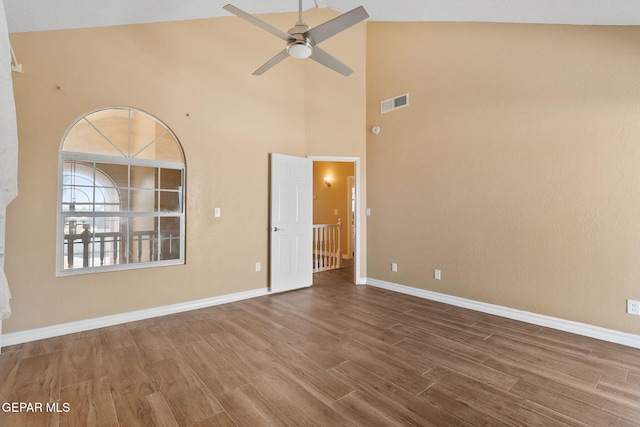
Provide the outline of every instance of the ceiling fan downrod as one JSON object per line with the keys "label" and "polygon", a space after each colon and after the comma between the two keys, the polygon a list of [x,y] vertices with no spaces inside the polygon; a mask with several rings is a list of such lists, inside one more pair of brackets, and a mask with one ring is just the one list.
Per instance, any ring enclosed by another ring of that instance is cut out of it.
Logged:
{"label": "ceiling fan downrod", "polygon": [[286,48],[288,54],[294,58],[303,59],[310,57],[313,53],[313,44],[311,40],[305,36],[305,33],[310,30],[309,26],[303,22],[302,5],[302,0],[299,0],[299,12],[298,21],[295,26],[288,31],[294,40],[289,43]]}

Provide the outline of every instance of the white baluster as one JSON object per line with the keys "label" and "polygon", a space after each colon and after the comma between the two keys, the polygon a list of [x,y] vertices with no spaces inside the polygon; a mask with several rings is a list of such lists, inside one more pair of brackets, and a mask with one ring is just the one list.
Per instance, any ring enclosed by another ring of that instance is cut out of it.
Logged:
{"label": "white baluster", "polygon": [[342,257],[341,242],[341,238],[342,220],[338,218],[338,225],[337,229],[338,229],[337,233],[338,237],[337,240],[337,264],[336,268],[341,268]]}
{"label": "white baluster", "polygon": [[337,224],[322,225],[316,224],[313,225],[313,271],[316,272],[334,269],[341,268],[341,233],[342,223],[339,219]]}

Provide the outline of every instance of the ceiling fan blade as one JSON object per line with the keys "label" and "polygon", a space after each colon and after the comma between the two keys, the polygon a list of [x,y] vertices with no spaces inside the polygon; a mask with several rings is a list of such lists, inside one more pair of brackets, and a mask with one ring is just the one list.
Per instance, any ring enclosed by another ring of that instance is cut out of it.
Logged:
{"label": "ceiling fan blade", "polygon": [[286,41],[288,41],[292,39],[291,35],[285,32],[280,30],[248,13],[230,4],[228,4],[222,8],[228,11],[239,17],[244,19],[257,26],[265,30]]}
{"label": "ceiling fan blade", "polygon": [[283,50],[251,74],[256,75],[260,75],[262,74],[280,62],[290,56],[285,48]]}
{"label": "ceiling fan blade", "polygon": [[314,44],[318,44],[344,30],[368,18],[369,16],[364,7],[360,6],[320,25],[307,31],[304,36],[308,36],[312,40]]}
{"label": "ceiling fan blade", "polygon": [[353,72],[353,70],[325,51],[315,45],[313,53],[310,58],[323,65],[345,76],[350,76]]}

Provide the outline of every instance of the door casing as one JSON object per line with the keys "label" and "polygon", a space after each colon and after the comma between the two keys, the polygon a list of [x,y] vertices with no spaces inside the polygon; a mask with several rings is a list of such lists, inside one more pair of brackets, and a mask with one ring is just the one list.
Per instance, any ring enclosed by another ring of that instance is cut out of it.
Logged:
{"label": "door casing", "polygon": [[362,277],[361,270],[361,258],[362,254],[361,241],[362,225],[363,214],[361,210],[361,180],[362,182],[361,176],[360,165],[361,161],[360,157],[325,156],[307,156],[314,162],[349,162],[354,163],[355,189],[356,195],[355,218],[355,222],[356,234],[354,244],[355,257],[354,258],[354,283],[358,285],[362,284],[362,285],[366,284],[366,277]]}

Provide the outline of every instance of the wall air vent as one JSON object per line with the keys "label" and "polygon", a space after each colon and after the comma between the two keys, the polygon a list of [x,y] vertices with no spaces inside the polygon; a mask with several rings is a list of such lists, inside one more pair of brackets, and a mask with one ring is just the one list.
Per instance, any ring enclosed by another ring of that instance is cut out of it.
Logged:
{"label": "wall air vent", "polygon": [[391,111],[408,106],[409,104],[409,94],[407,93],[402,95],[389,99],[381,101],[381,113],[385,113]]}

